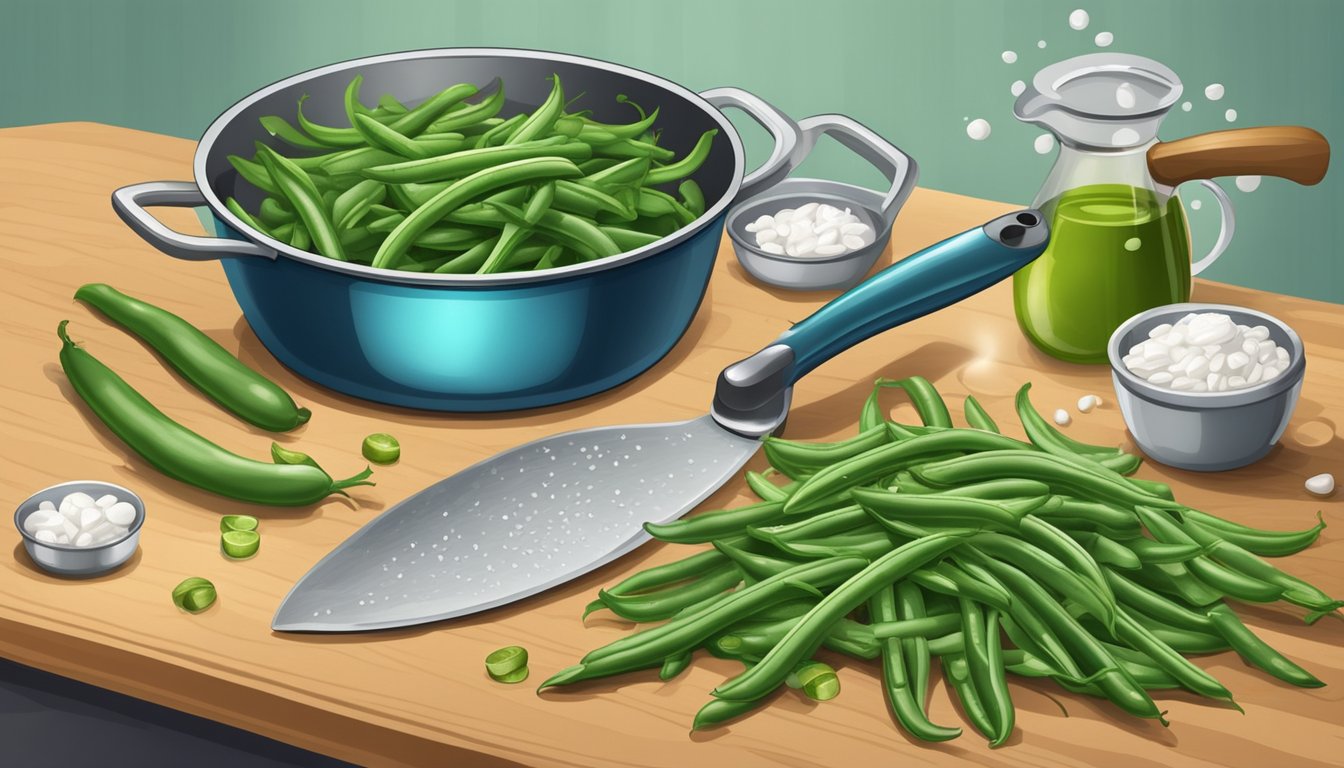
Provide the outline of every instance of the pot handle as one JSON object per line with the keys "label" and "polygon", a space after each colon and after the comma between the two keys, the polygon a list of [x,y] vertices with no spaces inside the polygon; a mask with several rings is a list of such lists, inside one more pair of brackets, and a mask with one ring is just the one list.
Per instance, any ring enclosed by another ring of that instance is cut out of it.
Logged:
{"label": "pot handle", "polygon": [[899,211],[912,192],[917,181],[919,169],[914,159],[863,124],[847,116],[839,114],[821,114],[797,121],[802,134],[791,165],[796,167],[806,158],[822,135],[829,134],[838,142],[874,166],[887,178],[891,185],[882,202],[880,213],[887,228],[892,225]]}
{"label": "pot handle", "polygon": [[274,260],[277,253],[268,247],[245,240],[189,235],[174,231],[155,218],[145,208],[151,206],[194,207],[206,204],[204,196],[194,182],[159,181],[141,183],[120,188],[113,192],[111,201],[115,211],[128,227],[147,242],[169,256],[183,260],[200,261],[236,256],[257,256]]}
{"label": "pot handle", "polygon": [[720,110],[731,107],[741,110],[768,131],[775,142],[770,157],[759,167],[744,177],[737,196],[739,200],[748,198],[760,191],[776,184],[788,176],[795,164],[793,158],[800,139],[800,130],[798,125],[786,115],[762,99],[744,90],[733,87],[721,87],[701,92],[700,96]]}

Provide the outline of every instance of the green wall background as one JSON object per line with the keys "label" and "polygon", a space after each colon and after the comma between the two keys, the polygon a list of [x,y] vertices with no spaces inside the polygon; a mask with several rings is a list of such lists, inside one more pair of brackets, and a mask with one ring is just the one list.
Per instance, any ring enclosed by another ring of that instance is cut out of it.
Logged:
{"label": "green wall background", "polygon": [[[1115,34],[1111,49],[1156,57],[1181,74],[1193,110],[1171,114],[1161,134],[1166,139],[1228,127],[1223,110],[1238,110],[1237,126],[1304,123],[1344,146],[1344,45],[1344,2],[1333,0],[1091,0],[995,2],[987,0],[667,0],[334,0],[327,2],[269,0],[0,0],[0,126],[90,119],[185,137],[195,137],[229,104],[267,82],[325,63],[375,53],[426,47],[484,45],[549,49],[603,58],[647,70],[698,89],[731,84],[751,90],[796,117],[842,111],[868,124],[918,158],[923,186],[1009,201],[1029,203],[1049,168],[1050,156],[1036,155],[1031,143],[1039,131],[1012,120],[1009,84],[1060,58],[1096,50],[1092,36],[1103,30]],[[1337,246],[1344,234],[1344,169],[1336,168],[1322,184],[1308,189],[1268,177],[1257,191],[1245,194],[1225,180],[1237,208],[1238,228],[1232,247],[1205,277],[1302,296],[1344,303],[1344,271]],[[804,172],[864,182],[876,176],[836,146],[823,145]],[[1203,208],[1190,214],[1199,252],[1216,232],[1216,207],[1206,194]],[[969,141],[962,117],[988,119],[994,130],[986,142]],[[1093,22],[1083,33],[1070,30],[1066,16],[1076,6],[1089,10]],[[1204,100],[1203,86],[1223,82],[1227,95],[1217,104]],[[751,156],[763,156],[762,133],[744,129]],[[1002,63],[1003,50],[1019,52],[1016,64]]]}

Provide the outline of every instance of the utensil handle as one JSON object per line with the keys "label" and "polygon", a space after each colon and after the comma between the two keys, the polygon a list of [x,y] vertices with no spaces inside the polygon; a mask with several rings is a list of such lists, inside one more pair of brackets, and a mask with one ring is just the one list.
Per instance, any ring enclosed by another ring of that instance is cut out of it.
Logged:
{"label": "utensil handle", "polygon": [[174,231],[151,215],[145,208],[153,206],[192,207],[204,205],[206,201],[196,184],[191,182],[160,181],[141,183],[120,188],[113,192],[111,200],[114,210],[130,229],[147,242],[166,254],[182,260],[200,261],[239,256],[258,256],[273,260],[277,256],[273,250],[251,241],[190,235]]}
{"label": "utensil handle", "polygon": [[1322,180],[1328,168],[1330,153],[1328,141],[1317,131],[1302,126],[1267,126],[1211,132],[1169,142],[1156,143],[1147,153],[1149,171],[1156,182],[1174,187],[1182,182],[1223,176],[1256,175],[1281,177],[1306,185],[1313,185]]}
{"label": "utensil handle", "polygon": [[1202,179],[1198,182],[1207,189],[1215,198],[1219,205],[1221,218],[1219,234],[1214,245],[1205,256],[1194,262],[1191,266],[1192,276],[1198,275],[1214,263],[1226,250],[1230,243],[1235,231],[1235,216],[1233,206],[1227,194],[1217,183],[1207,179]]}
{"label": "utensil handle", "polygon": [[897,214],[914,189],[920,168],[914,159],[863,124],[847,116],[839,114],[822,114],[800,119],[801,139],[792,157],[792,167],[797,167],[810,153],[821,136],[827,134],[878,169],[891,183],[881,205],[880,213],[887,226],[893,224]]}
{"label": "utensil handle", "polygon": [[770,155],[762,165],[744,177],[736,199],[747,199],[762,189],[772,186],[785,178],[794,167],[793,157],[800,138],[800,127],[785,114],[762,99],[744,90],[733,87],[721,87],[701,92],[700,96],[717,109],[735,108],[745,113],[769,132],[775,142]]}
{"label": "utensil handle", "polygon": [[834,299],[778,337],[769,347],[727,368],[720,374],[711,413],[722,426],[748,436],[766,435],[781,425],[787,409],[792,384],[833,356],[878,333],[960,301],[1004,279],[1039,256],[1049,241],[1049,228],[1041,212],[1025,209],[1000,217],[908,256]]}

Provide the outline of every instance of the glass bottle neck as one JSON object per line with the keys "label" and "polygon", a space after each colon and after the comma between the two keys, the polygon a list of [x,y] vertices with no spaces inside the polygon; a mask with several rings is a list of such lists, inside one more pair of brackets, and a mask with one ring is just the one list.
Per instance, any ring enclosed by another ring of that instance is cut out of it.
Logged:
{"label": "glass bottle neck", "polygon": [[1150,190],[1164,197],[1169,191],[1159,189],[1148,171],[1147,152],[1156,140],[1138,147],[1111,150],[1077,147],[1060,142],[1058,156],[1047,178],[1033,204],[1038,207],[1070,190],[1097,185],[1121,185]]}

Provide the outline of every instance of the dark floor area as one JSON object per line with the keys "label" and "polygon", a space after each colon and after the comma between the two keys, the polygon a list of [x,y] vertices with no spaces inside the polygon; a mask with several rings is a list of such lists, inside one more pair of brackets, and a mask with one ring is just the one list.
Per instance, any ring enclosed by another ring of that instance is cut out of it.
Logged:
{"label": "dark floor area", "polygon": [[18,768],[108,768],[126,766],[150,768],[346,768],[351,765],[225,725],[0,659],[0,765]]}

